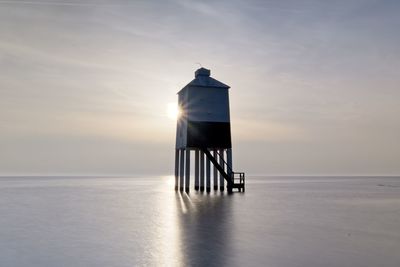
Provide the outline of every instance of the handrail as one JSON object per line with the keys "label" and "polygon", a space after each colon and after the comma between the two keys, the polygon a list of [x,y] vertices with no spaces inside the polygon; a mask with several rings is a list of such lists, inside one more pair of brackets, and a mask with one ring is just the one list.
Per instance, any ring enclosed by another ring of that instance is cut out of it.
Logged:
{"label": "handrail", "polygon": [[[200,149],[214,165],[218,170],[223,177],[224,177],[228,184],[227,186],[228,190],[232,191],[232,188],[238,188],[239,190],[244,192],[245,184],[245,173],[243,172],[233,172],[233,171],[218,151],[214,150],[219,156],[223,164],[221,166],[221,162],[218,162],[216,157],[215,157],[211,154],[209,149],[205,148],[200,148]],[[228,166],[227,167],[227,171],[229,172],[225,172],[224,165]],[[239,180],[238,184],[235,183],[235,180]]]}
{"label": "handrail", "polygon": [[208,158],[210,160],[223,176],[226,180],[229,186],[232,186],[233,182],[232,177],[226,173],[223,167],[218,163],[216,158],[213,157],[210,152],[207,148],[200,148],[205,154]]}
{"label": "handrail", "polygon": [[[233,180],[239,180],[240,185],[241,184],[244,184],[245,182],[245,173],[243,172],[233,172]],[[237,177],[234,175],[239,175],[239,177]]]}
{"label": "handrail", "polygon": [[220,159],[221,161],[222,159],[223,164],[227,166],[227,170],[231,173],[233,173],[233,170],[232,169],[225,160],[224,161],[223,155],[220,154],[218,150],[214,150],[218,155]]}

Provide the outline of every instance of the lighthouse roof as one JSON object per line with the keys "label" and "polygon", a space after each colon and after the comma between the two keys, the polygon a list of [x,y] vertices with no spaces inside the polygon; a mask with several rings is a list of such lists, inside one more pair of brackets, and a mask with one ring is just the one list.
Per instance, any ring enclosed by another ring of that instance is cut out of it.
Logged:
{"label": "lighthouse roof", "polygon": [[210,70],[202,67],[195,71],[195,79],[194,79],[189,83],[180,91],[179,90],[178,94],[183,90],[188,87],[205,87],[222,88],[227,89],[231,88],[227,85],[211,77],[210,76]]}

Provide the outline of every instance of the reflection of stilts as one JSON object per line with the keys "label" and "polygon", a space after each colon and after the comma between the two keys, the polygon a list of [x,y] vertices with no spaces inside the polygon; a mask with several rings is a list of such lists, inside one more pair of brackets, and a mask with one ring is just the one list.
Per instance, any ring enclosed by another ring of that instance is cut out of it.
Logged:
{"label": "reflection of stilts", "polygon": [[[236,173],[232,171],[232,155],[231,136],[228,86],[210,77],[210,71],[204,68],[200,68],[195,73],[195,79],[187,85],[178,93],[181,115],[178,119],[177,126],[175,161],[175,189],[178,190],[178,176],[179,178],[179,190],[189,192],[190,186],[190,154],[193,150],[195,154],[194,160],[195,162],[195,175],[194,188],[197,190],[210,192],[212,187],[212,180],[214,190],[218,190],[218,176],[219,178],[219,190],[224,191],[225,180],[228,193],[236,188],[240,191],[244,191],[244,173]],[[213,173],[211,170],[211,162],[213,165]]]}
{"label": "reflection of stilts", "polygon": [[177,244],[179,244],[179,254],[181,262],[178,264],[172,264],[164,263],[165,265],[180,266],[227,266],[231,263],[232,255],[235,255],[235,243],[233,240],[235,228],[233,212],[235,205],[228,195],[214,195],[212,194],[208,197],[204,197],[200,194],[187,194],[176,191],[176,212],[171,213],[176,219],[177,224],[175,228],[177,229]]}

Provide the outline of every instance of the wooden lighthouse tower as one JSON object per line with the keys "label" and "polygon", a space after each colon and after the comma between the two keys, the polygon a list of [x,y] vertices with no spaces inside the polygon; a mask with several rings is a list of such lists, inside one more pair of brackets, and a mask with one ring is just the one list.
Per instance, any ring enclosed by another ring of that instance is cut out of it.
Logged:
{"label": "wooden lighthouse tower", "polygon": [[203,68],[199,68],[195,73],[195,79],[178,92],[178,103],[181,113],[177,122],[175,161],[175,189],[188,192],[190,187],[190,162],[191,152],[194,152],[194,175],[194,189],[198,190],[210,192],[211,188],[211,175],[213,183],[213,189],[218,191],[218,184],[220,190],[224,191],[224,184],[226,183],[227,191],[231,193],[234,188],[244,192],[245,182],[245,178],[244,173],[233,172],[232,161],[232,150],[230,121],[229,98],[229,86],[210,77],[210,70]]}

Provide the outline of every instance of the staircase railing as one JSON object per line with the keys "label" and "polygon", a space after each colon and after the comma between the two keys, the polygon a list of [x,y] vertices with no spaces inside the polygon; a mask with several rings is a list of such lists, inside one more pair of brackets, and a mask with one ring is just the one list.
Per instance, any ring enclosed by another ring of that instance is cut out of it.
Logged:
{"label": "staircase railing", "polygon": [[208,158],[218,170],[223,177],[224,177],[227,182],[230,188],[233,184],[232,176],[231,178],[225,171],[223,167],[224,166],[221,166],[215,158],[211,155],[210,151],[206,148],[201,148],[201,149],[205,154]]}
{"label": "staircase railing", "polygon": [[[228,189],[232,190],[232,188],[238,188],[240,192],[241,191],[244,191],[245,185],[245,173],[243,172],[233,172],[231,168],[223,158],[223,157],[218,151],[214,150],[218,155],[220,159],[220,162],[216,161],[218,160],[209,152],[211,151],[206,148],[201,148],[201,150],[213,164],[218,170],[223,177],[224,177],[228,184]],[[225,170],[224,166],[226,166],[227,172],[225,172]],[[238,180],[238,183],[234,182]],[[223,163],[222,165],[219,163]]]}
{"label": "staircase railing", "polygon": [[245,182],[245,173],[243,172],[233,172],[233,181],[235,185],[237,183],[234,181],[238,181],[238,182],[243,188],[244,190]]}
{"label": "staircase railing", "polygon": [[220,162],[222,161],[224,169],[225,169],[225,165],[228,173],[229,175],[230,173],[231,177],[234,172],[233,171],[227,162],[224,160],[223,155],[220,154],[218,150],[214,150],[218,156],[220,160]]}

